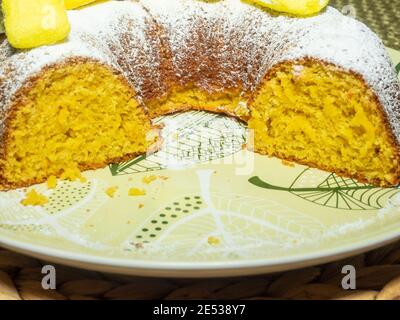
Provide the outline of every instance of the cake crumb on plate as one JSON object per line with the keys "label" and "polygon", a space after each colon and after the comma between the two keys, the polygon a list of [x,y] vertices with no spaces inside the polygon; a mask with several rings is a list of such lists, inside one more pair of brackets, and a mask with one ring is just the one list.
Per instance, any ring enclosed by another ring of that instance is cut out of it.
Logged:
{"label": "cake crumb on plate", "polygon": [[21,199],[21,204],[25,206],[42,206],[48,203],[49,202],[48,198],[43,195],[39,193],[34,189],[33,189],[28,192],[27,192],[25,196],[26,196],[22,201]]}
{"label": "cake crumb on plate", "polygon": [[220,243],[220,239],[219,239],[215,237],[211,236],[209,237],[208,238],[208,244],[211,245],[219,245]]}
{"label": "cake crumb on plate", "polygon": [[156,180],[157,180],[157,176],[153,175],[149,176],[146,176],[142,178],[142,182],[145,184],[149,185],[150,184]]}
{"label": "cake crumb on plate", "polygon": [[142,196],[146,195],[146,191],[142,189],[136,188],[132,188],[130,189],[129,190],[128,195],[131,196]]}
{"label": "cake crumb on plate", "polygon": [[82,183],[88,182],[87,181],[87,179],[82,175],[81,171],[77,168],[69,168],[65,170],[64,171],[61,175],[61,179],[64,180],[72,181],[73,182],[78,180]]}
{"label": "cake crumb on plate", "polygon": [[47,183],[47,188],[50,189],[55,189],[57,186],[57,177],[52,175],[53,176],[50,176],[47,180],[46,185]]}
{"label": "cake crumb on plate", "polygon": [[108,188],[107,188],[105,192],[106,192],[106,193],[110,198],[114,198],[115,194],[118,190],[118,187],[117,186],[113,186]]}

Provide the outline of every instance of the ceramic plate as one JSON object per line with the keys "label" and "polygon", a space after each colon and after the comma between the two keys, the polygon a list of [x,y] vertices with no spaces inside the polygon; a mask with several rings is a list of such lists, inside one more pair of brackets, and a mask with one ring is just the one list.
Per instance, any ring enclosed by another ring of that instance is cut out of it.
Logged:
{"label": "ceramic plate", "polygon": [[[96,171],[86,172],[87,182],[60,182],[55,190],[48,190],[44,184],[34,188],[48,196],[50,202],[43,207],[23,207],[20,202],[27,190],[22,190],[0,193],[0,244],[9,248],[58,263],[103,271],[136,275],[191,277],[229,276],[281,271],[334,260],[383,245],[400,237],[400,190],[396,188],[383,189],[370,186],[326,172],[283,162],[277,159],[258,155],[243,149],[244,143],[251,144],[251,140],[244,126],[236,120],[219,115],[201,112],[189,112],[156,119],[156,123],[164,123],[164,146],[160,151]],[[130,187],[145,191],[143,196],[128,196]],[[114,198],[110,198],[105,191],[111,186],[119,186]],[[396,65],[400,62],[400,53],[390,50]]]}

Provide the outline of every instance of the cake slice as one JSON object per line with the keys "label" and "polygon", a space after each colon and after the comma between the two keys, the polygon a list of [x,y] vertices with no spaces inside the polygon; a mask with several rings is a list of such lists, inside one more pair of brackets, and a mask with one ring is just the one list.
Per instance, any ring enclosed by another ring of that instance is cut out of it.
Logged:
{"label": "cake slice", "polygon": [[270,70],[251,103],[251,117],[248,127],[254,131],[254,148],[256,152],[315,167],[379,186],[394,186],[400,184],[400,165],[399,146],[391,128],[387,116],[375,94],[363,79],[336,66],[308,59],[283,63]]}
{"label": "cake slice", "polygon": [[0,179],[2,188],[15,188],[42,182],[52,175],[60,176],[65,172],[101,168],[110,163],[127,160],[148,151],[155,140],[147,135],[152,129],[150,121],[143,108],[136,99],[134,91],[124,78],[108,67],[87,59],[72,59],[45,70],[30,82],[29,86],[20,91],[8,116],[6,129],[3,142],[6,147],[2,152],[0,163]]}
{"label": "cake slice", "polygon": [[[130,159],[148,152],[157,139],[157,131],[153,128],[141,97],[152,94],[157,88],[151,89],[142,79],[152,79],[152,84],[156,81],[159,65],[157,58],[162,51],[159,47],[158,36],[155,32],[156,26],[138,4],[124,2],[116,3],[110,2],[86,10],[69,12],[71,32],[67,41],[49,46],[43,46],[30,50],[14,50],[6,40],[0,42],[0,190],[8,190],[43,182],[52,176],[73,178],[80,171],[104,167],[108,164]],[[152,46],[146,46],[141,42],[149,42],[152,35]],[[136,44],[141,44],[141,50],[133,50]]]}

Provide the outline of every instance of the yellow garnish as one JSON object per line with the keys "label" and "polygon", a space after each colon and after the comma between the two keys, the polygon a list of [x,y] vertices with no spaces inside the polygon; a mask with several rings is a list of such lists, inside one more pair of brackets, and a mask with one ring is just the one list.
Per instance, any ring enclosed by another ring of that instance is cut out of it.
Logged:
{"label": "yellow garnish", "polygon": [[146,195],[146,191],[142,189],[134,188],[130,188],[132,189],[129,189],[128,195],[131,196],[142,196]]}
{"label": "yellow garnish", "polygon": [[106,191],[106,194],[111,198],[113,198],[118,189],[118,187],[114,186],[113,187],[109,187]]}
{"label": "yellow garnish", "polygon": [[218,238],[211,236],[208,239],[208,244],[211,245],[218,245],[220,244],[220,240]]}
{"label": "yellow garnish", "polygon": [[54,176],[50,176],[47,180],[47,185],[48,189],[55,189],[57,186],[57,178]]}
{"label": "yellow garnish", "polygon": [[66,10],[62,1],[58,0],[2,0],[2,6],[4,17],[4,24],[9,43],[15,48],[26,49],[46,45],[53,44],[66,38],[70,31],[70,25],[68,19]]}
{"label": "yellow garnish", "polygon": [[143,177],[142,182],[148,185],[152,183],[153,181],[157,180],[157,176],[153,175],[149,176],[147,176]]}
{"label": "yellow garnish", "polygon": [[291,14],[301,16],[305,16],[315,14],[319,12],[327,6],[330,0],[245,0],[268,8],[277,11]]}
{"label": "yellow garnish", "polygon": [[21,200],[21,204],[25,206],[42,206],[48,203],[48,198],[44,196],[37,192],[35,191],[37,190],[33,189],[27,193],[26,193],[25,197],[26,195],[25,199]]}
{"label": "yellow garnish", "polygon": [[67,10],[74,9],[88,4],[97,1],[95,0],[64,0],[65,6]]}
{"label": "yellow garnish", "polygon": [[61,178],[63,180],[74,181],[78,180],[82,183],[85,183],[87,180],[81,173],[79,169],[77,168],[71,168],[67,169],[64,169],[66,170],[62,173]]}

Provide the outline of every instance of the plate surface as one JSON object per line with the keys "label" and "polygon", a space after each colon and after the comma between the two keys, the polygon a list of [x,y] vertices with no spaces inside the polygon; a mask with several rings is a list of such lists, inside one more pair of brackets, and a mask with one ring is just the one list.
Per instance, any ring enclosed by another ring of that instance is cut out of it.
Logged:
{"label": "plate surface", "polygon": [[[25,207],[20,204],[26,189],[0,193],[0,243],[4,246],[34,256],[69,265],[103,271],[136,275],[191,277],[229,276],[281,271],[334,260],[383,245],[400,237],[400,190],[396,188],[382,189],[369,186],[325,172],[258,155],[243,149],[243,143],[251,144],[251,138],[242,124],[231,118],[203,112],[190,112],[156,119],[165,125],[163,132],[165,143],[161,151],[99,170],[86,172],[87,182],[60,182],[55,190],[48,190],[44,184],[34,188],[48,196],[50,202],[43,207]],[[145,196],[128,196],[130,187],[145,190]],[[110,198],[105,191],[112,186],[119,186],[115,198]],[[397,66],[400,61],[400,53],[389,50]]]}

